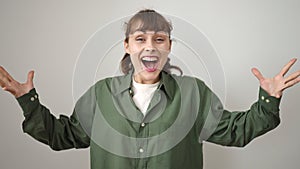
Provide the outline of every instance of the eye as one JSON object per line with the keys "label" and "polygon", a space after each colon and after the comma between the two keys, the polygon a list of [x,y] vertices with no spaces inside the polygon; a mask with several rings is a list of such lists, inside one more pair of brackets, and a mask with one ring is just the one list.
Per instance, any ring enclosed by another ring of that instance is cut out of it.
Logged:
{"label": "eye", "polygon": [[135,40],[138,42],[144,42],[145,40],[145,38],[141,37],[137,37]]}
{"label": "eye", "polygon": [[159,42],[164,42],[166,40],[164,39],[165,38],[160,37],[156,38],[156,41]]}

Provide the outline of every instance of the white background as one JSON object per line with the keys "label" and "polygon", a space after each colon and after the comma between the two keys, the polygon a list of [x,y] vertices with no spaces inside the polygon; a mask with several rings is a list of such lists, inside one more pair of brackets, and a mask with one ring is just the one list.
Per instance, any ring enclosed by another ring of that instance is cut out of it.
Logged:
{"label": "white background", "polygon": [[[249,70],[253,67],[258,67],[265,76],[273,76],[293,57],[300,59],[300,2],[296,0],[231,0],[225,1],[209,0],[192,0],[176,1],[172,0],[158,1],[142,0],[112,1],[76,1],[66,0],[62,1],[26,0],[0,0],[0,65],[4,66],[17,80],[25,81],[27,72],[32,69],[36,71],[35,86],[40,95],[41,102],[48,106],[55,115],[63,114],[70,115],[74,106],[72,94],[72,77],[77,57],[81,49],[90,36],[97,30],[113,20],[130,15],[144,8],[152,8],[162,13],[176,16],[184,19],[202,31],[209,39],[218,53],[224,70],[226,81],[226,98],[225,107],[230,110],[245,110],[257,99],[258,82]],[[300,142],[299,121],[300,115],[298,107],[300,92],[300,84],[285,92],[281,104],[281,114],[282,122],[279,127],[265,135],[256,139],[244,148],[229,148],[206,143],[204,147],[204,169],[280,169],[284,168],[291,169],[300,167]],[[0,169],[12,169],[29,168],[36,169],[69,168],[76,169],[89,168],[89,150],[70,150],[58,152],[53,151],[48,147],[34,140],[22,132],[21,125],[23,119],[22,112],[14,98],[10,94],[0,91],[0,98]],[[300,68],[300,64],[298,62],[290,72]],[[123,50],[120,54],[120,60],[123,54]]]}

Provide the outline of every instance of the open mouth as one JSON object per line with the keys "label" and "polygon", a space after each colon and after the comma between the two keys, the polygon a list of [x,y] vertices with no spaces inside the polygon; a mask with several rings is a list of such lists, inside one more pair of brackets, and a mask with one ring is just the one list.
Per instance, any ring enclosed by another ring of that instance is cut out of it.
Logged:
{"label": "open mouth", "polygon": [[153,72],[157,70],[158,65],[158,61],[159,61],[158,57],[154,56],[143,56],[141,60],[146,69],[146,71],[151,72]]}

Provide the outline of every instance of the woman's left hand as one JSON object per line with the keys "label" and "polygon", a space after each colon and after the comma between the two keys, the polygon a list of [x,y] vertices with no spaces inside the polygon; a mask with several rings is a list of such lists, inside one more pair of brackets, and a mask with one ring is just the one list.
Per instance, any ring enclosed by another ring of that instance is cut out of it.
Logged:
{"label": "woman's left hand", "polygon": [[260,82],[260,85],[268,94],[277,98],[279,98],[281,97],[284,90],[300,82],[300,70],[297,71],[293,73],[287,77],[284,77],[284,76],[289,70],[292,66],[297,60],[295,57],[294,59],[290,60],[282,69],[279,74],[272,78],[265,78],[258,69],[254,68],[253,67],[252,72]]}

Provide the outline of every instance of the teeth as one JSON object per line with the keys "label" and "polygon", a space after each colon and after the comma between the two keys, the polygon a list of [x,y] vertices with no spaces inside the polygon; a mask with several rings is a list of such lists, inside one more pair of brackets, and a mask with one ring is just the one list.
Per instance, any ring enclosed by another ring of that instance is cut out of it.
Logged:
{"label": "teeth", "polygon": [[151,57],[145,56],[147,57],[143,57],[142,60],[145,61],[157,61],[159,59],[156,57]]}
{"label": "teeth", "polygon": [[146,69],[153,70],[157,67],[158,57],[154,56],[145,56],[141,58],[142,62]]}

